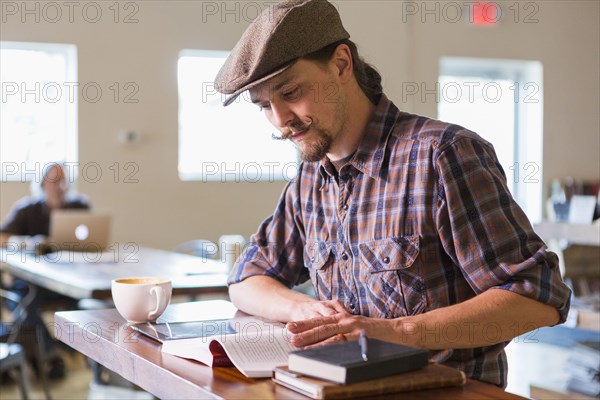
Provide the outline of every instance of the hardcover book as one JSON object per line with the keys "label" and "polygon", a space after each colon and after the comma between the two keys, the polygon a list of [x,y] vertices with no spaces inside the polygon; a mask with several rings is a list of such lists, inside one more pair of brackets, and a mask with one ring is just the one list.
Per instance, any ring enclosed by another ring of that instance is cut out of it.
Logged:
{"label": "hardcover book", "polygon": [[426,367],[428,363],[428,351],[426,350],[373,339],[367,339],[368,349],[368,361],[363,360],[359,344],[355,341],[340,343],[308,349],[295,351],[289,354],[288,365],[290,371],[343,384],[353,383],[387,376]]}
{"label": "hardcover book", "polygon": [[273,381],[308,397],[315,399],[342,399],[358,397],[369,397],[402,392],[453,386],[462,386],[466,381],[466,376],[462,371],[442,365],[432,363],[421,369],[367,381],[344,385],[303,375],[289,371],[287,367],[276,367],[273,372]]}
{"label": "hardcover book", "polygon": [[271,377],[273,368],[278,365],[287,365],[289,351],[296,350],[290,343],[283,324],[252,317],[239,317],[231,319],[170,323],[149,323],[132,325],[133,329],[162,343],[162,352],[185,358],[199,361],[211,367],[227,367],[234,366],[247,377]]}

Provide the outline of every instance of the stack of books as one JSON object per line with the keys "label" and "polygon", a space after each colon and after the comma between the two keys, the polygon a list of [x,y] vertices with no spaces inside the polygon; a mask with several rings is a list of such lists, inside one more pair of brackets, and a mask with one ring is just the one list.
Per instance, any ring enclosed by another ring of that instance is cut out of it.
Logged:
{"label": "stack of books", "polygon": [[600,341],[583,341],[576,344],[572,349],[567,365],[567,370],[571,374],[568,381],[567,390],[595,397],[600,396]]}
{"label": "stack of books", "polygon": [[368,357],[356,342],[347,342],[291,352],[289,356],[287,367],[276,367],[273,372],[273,381],[314,399],[340,399],[354,397],[367,397],[407,391],[462,385],[467,381],[462,371],[441,365],[428,363],[428,350],[415,348],[368,338]]}

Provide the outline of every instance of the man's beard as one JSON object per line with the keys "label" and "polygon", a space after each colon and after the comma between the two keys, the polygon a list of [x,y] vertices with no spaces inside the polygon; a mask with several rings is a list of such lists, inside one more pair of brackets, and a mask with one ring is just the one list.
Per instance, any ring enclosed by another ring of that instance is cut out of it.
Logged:
{"label": "man's beard", "polygon": [[313,141],[309,144],[305,143],[304,147],[300,145],[296,145],[296,146],[300,152],[300,158],[306,162],[314,162],[322,160],[330,150],[332,143],[332,135],[318,126],[318,122],[315,122],[312,118],[308,118],[304,121],[296,120],[291,123],[289,127],[283,127],[281,136],[272,135],[273,139],[278,140],[292,140],[293,135],[299,132],[307,131],[308,129],[312,129],[310,141]]}
{"label": "man's beard", "polygon": [[318,128],[313,128],[314,133],[311,133],[310,143],[305,142],[303,147],[297,146],[300,152],[300,158],[306,162],[314,162],[319,161],[326,157],[327,153],[330,151],[332,143],[332,138],[330,135]]}

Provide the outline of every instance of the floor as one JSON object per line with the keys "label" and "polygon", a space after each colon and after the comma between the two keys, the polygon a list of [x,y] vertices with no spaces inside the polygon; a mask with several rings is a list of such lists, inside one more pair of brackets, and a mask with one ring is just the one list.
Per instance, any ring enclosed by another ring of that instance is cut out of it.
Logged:
{"label": "floor", "polygon": [[[131,385],[116,374],[109,374],[105,369],[101,376],[104,381],[117,382],[117,385],[106,385],[93,382],[93,373],[90,360],[66,346],[60,351],[65,364],[67,373],[64,379],[50,380],[50,391],[53,399],[63,400],[102,400],[107,399],[148,400],[155,399],[152,395],[139,389],[135,390],[122,385]],[[23,398],[16,381],[10,380],[0,382],[0,400],[10,400]],[[31,400],[46,399],[41,381],[36,376],[28,364],[29,395]],[[42,317],[46,324],[53,323],[53,312],[43,312]],[[7,312],[3,308],[2,312]]]}
{"label": "floor", "polygon": [[[64,352],[62,353],[67,369],[67,376],[63,379],[50,381],[51,386],[50,391],[54,399],[67,400],[81,400],[85,399],[96,400],[112,399],[145,400],[151,400],[155,398],[148,393],[141,390],[137,390],[120,386],[115,386],[92,383],[93,374],[88,361],[83,355],[73,352]],[[2,382],[0,389],[0,399],[5,400],[16,400],[22,398],[19,388],[15,382],[10,381],[8,382]],[[29,369],[28,373],[30,385],[30,398],[34,400],[46,398],[41,383]]]}
{"label": "floor", "polygon": [[[91,369],[89,368],[85,359],[82,355],[74,353],[62,353],[64,358],[68,373],[67,378],[59,380],[51,381],[51,393],[54,399],[87,399],[92,375]],[[13,381],[2,382],[0,390],[0,398],[4,400],[21,399],[21,395],[17,385]],[[45,399],[45,397],[41,383],[29,369],[28,373],[30,385],[30,399]]]}

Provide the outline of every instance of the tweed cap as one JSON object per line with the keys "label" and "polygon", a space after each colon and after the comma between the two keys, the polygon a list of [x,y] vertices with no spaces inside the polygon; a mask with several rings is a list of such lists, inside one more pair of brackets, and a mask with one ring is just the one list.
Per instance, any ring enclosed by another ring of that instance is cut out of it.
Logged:
{"label": "tweed cap", "polygon": [[249,26],[228,57],[215,79],[215,89],[221,93],[230,95],[224,102],[224,107],[232,103],[241,93],[279,74],[293,65],[295,60],[325,47],[330,44],[351,37],[344,28],[336,8],[326,0],[284,0],[264,10]]}

